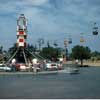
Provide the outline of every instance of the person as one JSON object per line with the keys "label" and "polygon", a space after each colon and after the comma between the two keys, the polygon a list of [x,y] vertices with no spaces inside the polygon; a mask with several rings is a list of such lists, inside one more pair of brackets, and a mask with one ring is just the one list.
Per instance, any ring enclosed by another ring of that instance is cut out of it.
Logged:
{"label": "person", "polygon": [[36,75],[37,69],[36,70],[37,65],[37,61],[39,61],[37,59],[33,59],[32,61],[33,65],[33,70]]}
{"label": "person", "polygon": [[12,59],[12,71],[16,71],[16,59]]}
{"label": "person", "polygon": [[78,60],[77,58],[75,61],[75,62],[77,65],[79,61]]}
{"label": "person", "polygon": [[59,58],[60,63],[64,62],[63,61],[63,58]]}

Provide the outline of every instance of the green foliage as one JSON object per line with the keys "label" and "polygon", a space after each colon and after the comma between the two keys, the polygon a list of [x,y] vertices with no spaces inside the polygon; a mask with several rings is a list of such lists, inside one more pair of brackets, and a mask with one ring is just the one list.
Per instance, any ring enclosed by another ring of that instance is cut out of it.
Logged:
{"label": "green foliage", "polygon": [[100,56],[100,53],[96,51],[95,51],[91,53],[91,56],[94,57]]}
{"label": "green foliage", "polygon": [[90,57],[91,50],[87,47],[76,45],[78,46],[76,46],[72,48],[72,54],[71,54],[73,58],[82,60],[85,59],[89,59]]}
{"label": "green foliage", "polygon": [[61,53],[60,50],[61,49],[55,48],[54,48],[50,46],[51,47],[44,47],[40,53],[40,55],[47,59],[57,58],[55,59],[57,59]]}
{"label": "green foliage", "polygon": [[87,47],[82,46],[78,45],[72,48],[72,57],[75,59],[79,59],[81,62],[81,66],[83,66],[83,59],[89,59],[91,56],[91,50]]}
{"label": "green foliage", "polygon": [[96,60],[100,60],[100,56],[95,57],[98,59]]}
{"label": "green foliage", "polygon": [[94,61],[100,60],[100,52],[96,51],[95,51],[91,53],[91,60]]}
{"label": "green foliage", "polygon": [[0,54],[4,53],[3,52],[3,46],[0,46]]}
{"label": "green foliage", "polygon": [[31,44],[32,45],[28,44],[27,49],[28,49],[32,52],[36,52],[37,50],[37,46],[36,45],[34,46]]}
{"label": "green foliage", "polygon": [[16,43],[10,48],[9,49],[8,51],[9,55],[11,55],[15,52],[17,48]]}

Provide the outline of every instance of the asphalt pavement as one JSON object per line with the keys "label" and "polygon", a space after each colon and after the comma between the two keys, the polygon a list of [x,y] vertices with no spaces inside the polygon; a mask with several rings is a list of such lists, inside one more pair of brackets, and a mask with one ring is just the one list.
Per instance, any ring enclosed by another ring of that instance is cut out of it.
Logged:
{"label": "asphalt pavement", "polygon": [[87,68],[80,68],[80,73],[78,74],[59,73],[47,74],[35,74],[37,75],[29,74],[15,74],[5,75],[7,74],[0,75],[0,99],[74,99],[100,99],[100,67],[89,67]]}

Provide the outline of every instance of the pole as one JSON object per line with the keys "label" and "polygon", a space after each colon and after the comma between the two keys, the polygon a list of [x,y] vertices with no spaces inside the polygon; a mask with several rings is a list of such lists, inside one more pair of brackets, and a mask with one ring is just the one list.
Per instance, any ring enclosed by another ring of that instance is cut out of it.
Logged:
{"label": "pole", "polygon": [[17,50],[15,52],[8,61],[7,64],[12,60],[17,53],[19,49],[18,47]]}
{"label": "pole", "polygon": [[64,60],[66,63],[67,53],[67,40],[64,40],[65,51]]}
{"label": "pole", "polygon": [[23,53],[26,65],[28,65],[28,64],[25,54],[24,50],[23,48]]}

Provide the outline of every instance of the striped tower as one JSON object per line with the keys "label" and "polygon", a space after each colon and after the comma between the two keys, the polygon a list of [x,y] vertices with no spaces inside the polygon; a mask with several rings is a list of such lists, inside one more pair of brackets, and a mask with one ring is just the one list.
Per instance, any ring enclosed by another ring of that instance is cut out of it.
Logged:
{"label": "striped tower", "polygon": [[25,48],[26,46],[26,42],[27,36],[26,32],[27,34],[27,20],[24,15],[25,14],[21,14],[18,19],[17,22],[17,47],[20,47]]}

